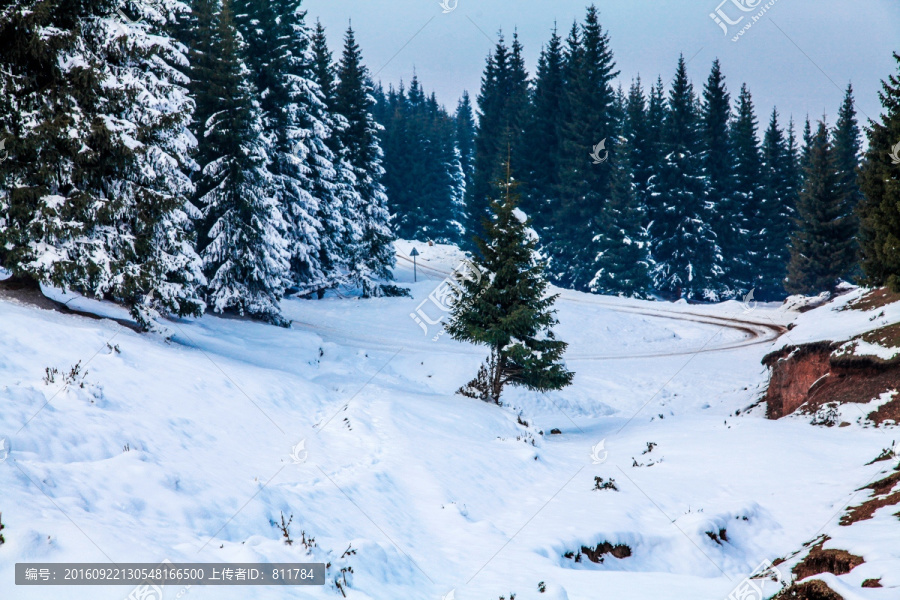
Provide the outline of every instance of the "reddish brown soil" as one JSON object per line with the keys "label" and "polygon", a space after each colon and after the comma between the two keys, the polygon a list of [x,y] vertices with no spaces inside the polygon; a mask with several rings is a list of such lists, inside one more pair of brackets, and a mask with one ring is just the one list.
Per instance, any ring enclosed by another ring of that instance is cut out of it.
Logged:
{"label": "reddish brown soil", "polygon": [[850,508],[840,521],[840,525],[848,526],[859,521],[871,519],[877,510],[886,506],[892,506],[900,504],[900,490],[891,493],[900,480],[900,466],[897,471],[885,478],[871,484],[861,489],[871,489],[874,493],[872,498],[857,506]]}
{"label": "reddish brown soil", "polygon": [[[886,392],[900,390],[900,358],[886,361],[873,357],[863,356],[833,355],[834,351],[842,345],[826,341],[798,346],[790,346],[766,356],[762,362],[771,369],[771,377],[765,400],[767,404],[767,417],[776,419],[792,413],[802,406],[804,411],[812,413],[826,403],[866,403]],[[869,419],[879,424],[890,418],[900,422],[900,394],[869,415]],[[879,334],[893,336],[893,332],[887,332],[885,327]]]}
{"label": "reddish brown soil", "polygon": [[822,580],[815,580],[804,583],[790,586],[777,595],[771,600],[844,600],[843,597],[832,590]]}
{"label": "reddish brown soil", "polygon": [[838,575],[842,575],[848,573],[854,568],[865,561],[862,557],[851,554],[845,550],[833,549],[826,550],[822,548],[824,541],[812,548],[806,557],[791,570],[799,580],[826,572]]}
{"label": "reddish brown soil", "polygon": [[867,588],[879,588],[884,587],[880,583],[880,578],[878,579],[867,579],[862,583],[862,587]]}

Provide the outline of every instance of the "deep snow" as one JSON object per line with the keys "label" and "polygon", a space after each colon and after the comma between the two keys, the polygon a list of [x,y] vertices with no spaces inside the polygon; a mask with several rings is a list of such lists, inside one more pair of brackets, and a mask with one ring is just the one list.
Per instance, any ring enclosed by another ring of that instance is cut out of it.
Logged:
{"label": "deep snow", "polygon": [[[412,289],[414,298],[286,300],[282,307],[292,329],[212,316],[166,323],[173,339],[135,333],[112,321],[65,315],[0,299],[0,434],[11,437],[12,453],[0,467],[0,504],[6,544],[0,547],[0,598],[123,599],[128,587],[14,587],[13,563],[26,561],[227,562],[326,560],[354,567],[348,599],[427,599],[492,600],[515,593],[517,600],[620,598],[658,600],[721,600],[762,561],[789,555],[822,532],[864,554],[866,563],[831,584],[848,598],[900,598],[900,553],[895,544],[898,522],[886,509],[860,527],[838,528],[842,507],[866,497],[856,490],[888,470],[889,462],[867,465],[897,432],[867,427],[819,428],[800,418],[767,421],[759,408],[743,412],[761,397],[767,377],[760,358],[784,341],[750,339],[747,332],[723,326],[722,317],[782,325],[798,316],[775,306],[728,303],[703,307],[635,301],[562,292],[557,335],[571,344],[565,360],[576,375],[573,387],[549,395],[510,389],[501,408],[453,394],[474,375],[485,351],[421,329],[410,316],[460,259],[455,249],[418,243],[418,281],[414,285],[411,262],[398,260],[397,279]],[[170,587],[165,598],[341,598],[335,588]],[[563,554],[606,541],[630,545],[631,558],[576,563]],[[295,516],[290,532],[315,536],[317,547],[308,558],[300,545],[286,546],[272,523],[282,513]],[[79,360],[88,373],[74,385],[43,382],[46,367],[68,372]],[[70,305],[111,316],[126,316],[118,307],[82,299]],[[614,478],[620,491],[594,491],[594,477]],[[295,465],[291,450],[303,440],[306,461]],[[860,582],[882,576],[883,589],[861,589]],[[718,544],[705,533],[727,529],[728,541]],[[412,244],[399,241],[398,253],[406,257]],[[339,558],[349,544],[357,554]]]}

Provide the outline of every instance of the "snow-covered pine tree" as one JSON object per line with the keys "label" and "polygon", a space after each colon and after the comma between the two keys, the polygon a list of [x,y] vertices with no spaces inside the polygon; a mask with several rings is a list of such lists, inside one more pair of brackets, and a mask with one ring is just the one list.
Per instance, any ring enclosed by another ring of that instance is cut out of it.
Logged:
{"label": "snow-covered pine tree", "polygon": [[361,287],[363,297],[402,293],[396,286],[378,284],[379,280],[393,280],[392,269],[396,261],[392,242],[395,238],[391,226],[391,217],[387,207],[387,198],[381,181],[384,171],[381,163],[383,155],[378,139],[379,125],[375,122],[371,112],[374,102],[371,83],[351,26],[346,32],[342,56],[337,68],[337,81],[334,91],[334,111],[346,120],[346,127],[340,128],[336,133],[346,151],[346,159],[355,178],[354,189],[360,198],[356,213],[361,234],[360,243],[354,258],[350,261],[352,281]]}
{"label": "snow-covered pine tree", "polygon": [[683,297],[701,300],[718,300],[717,284],[723,273],[721,253],[711,226],[712,212],[706,201],[706,187],[702,169],[700,135],[698,124],[697,105],[692,86],[687,75],[685,61],[683,55],[679,60],[674,82],[671,90],[665,119],[663,137],[664,158],[650,186],[650,194],[654,199],[655,219],[650,230],[655,262],[652,275],[655,289],[677,298]]}
{"label": "snow-covered pine tree", "polygon": [[757,276],[753,283],[756,298],[765,301],[772,301],[783,297],[785,293],[783,285],[789,256],[791,225],[794,216],[795,190],[792,180],[792,165],[794,161],[792,140],[786,138],[779,124],[777,110],[773,109],[767,130],[764,135],[761,151],[762,161],[763,200],[758,205],[758,219],[763,227],[758,233],[758,255],[754,263]]}
{"label": "snow-covered pine tree", "polygon": [[727,89],[719,60],[715,59],[702,93],[700,123],[702,146],[703,175],[708,189],[707,201],[714,219],[712,223],[723,258],[723,276],[715,284],[725,298],[744,287],[737,279],[745,253],[746,232],[742,223],[744,206],[738,198],[734,197],[734,179],[735,157],[732,151],[729,130],[731,122],[731,98]]}
{"label": "snow-covered pine tree", "polygon": [[834,149],[828,127],[824,121],[820,121],[816,132],[806,149],[808,156],[804,174],[804,181],[797,205],[797,229],[791,241],[791,252],[786,289],[793,293],[813,294],[825,291],[833,291],[847,272],[855,257],[854,236],[857,228],[854,220],[845,213],[840,178],[836,165]]}
{"label": "snow-covered pine tree", "polygon": [[887,285],[895,292],[900,292],[900,167],[893,157],[900,155],[900,71],[900,54],[895,52],[893,56],[897,64],[897,70],[883,81],[879,96],[883,111],[879,121],[872,121],[867,132],[869,144],[860,173],[860,184],[865,196],[857,208],[861,224],[861,250],[862,266],[867,284],[878,286]]}
{"label": "snow-covered pine tree", "polygon": [[597,253],[593,260],[594,276],[589,285],[590,291],[599,294],[641,298],[648,298],[651,282],[650,277],[651,263],[649,243],[646,230],[643,225],[644,215],[636,193],[629,158],[632,154],[628,140],[623,136],[620,141],[617,162],[610,166],[612,173],[610,196],[602,213],[596,220],[594,243]]}
{"label": "snow-covered pine tree", "polygon": [[360,258],[363,233],[362,220],[359,215],[361,200],[356,187],[357,180],[348,158],[349,149],[343,145],[342,134],[350,124],[336,110],[336,71],[332,55],[328,47],[326,32],[321,22],[317,21],[311,40],[312,67],[324,104],[323,120],[329,128],[330,134],[325,141],[327,147],[331,150],[335,172],[335,188],[332,196],[334,203],[320,202],[318,218],[324,230],[321,239],[320,259],[326,272],[343,272],[341,283],[347,282],[347,274],[360,270],[356,265]]}
{"label": "snow-covered pine tree", "polygon": [[765,201],[759,143],[757,135],[758,124],[751,95],[746,85],[742,85],[730,128],[730,158],[732,162],[733,174],[731,185],[729,208],[727,212],[731,227],[727,229],[729,240],[727,253],[723,247],[728,283],[726,293],[731,294],[733,290],[745,293],[756,287],[760,277],[759,262],[765,253],[763,236],[769,224],[759,214]]}
{"label": "snow-covered pine tree", "polygon": [[124,302],[141,325],[148,328],[157,309],[182,315],[196,314],[204,308],[195,290],[203,281],[190,230],[191,208],[186,199],[193,189],[187,176],[193,139],[185,129],[192,107],[183,87],[186,81],[179,69],[186,65],[181,48],[164,33],[185,5],[169,0],[149,5],[138,1],[131,7],[144,22],[135,26],[119,18],[114,2],[98,0],[91,2],[30,2],[7,6],[0,17],[2,84],[7,106],[0,116],[11,135],[12,157],[0,169],[5,184],[0,194],[1,263],[18,276]]}
{"label": "snow-covered pine tree", "polygon": [[571,383],[574,374],[566,369],[560,360],[568,344],[556,339],[552,328],[557,322],[552,306],[558,296],[546,294],[549,283],[544,274],[544,264],[536,255],[535,248],[538,241],[529,230],[524,214],[517,207],[519,199],[514,184],[507,175],[506,182],[498,185],[498,198],[491,203],[492,217],[484,222],[485,236],[475,238],[480,256],[475,265],[490,281],[468,279],[464,283],[464,293],[455,306],[447,330],[454,339],[489,346],[490,355],[474,380],[460,389],[462,394],[498,404],[505,385],[522,386],[532,390],[545,391],[561,389]]}
{"label": "snow-covered pine tree", "polygon": [[[471,224],[470,209],[468,205],[469,193],[474,184],[475,138],[476,128],[471,100],[468,91],[464,91],[455,112],[456,130],[455,138],[463,179],[463,189],[462,202],[465,213],[465,225]],[[470,231],[467,226],[463,233],[463,244],[467,244]]]}
{"label": "snow-covered pine tree", "polygon": [[[594,245],[598,233],[596,228],[612,196],[614,166],[620,155],[618,134],[620,117],[612,82],[617,75],[609,35],[601,26],[596,7],[590,6],[580,30],[573,29],[568,41],[565,66],[565,92],[562,103],[564,113],[559,145],[560,153],[556,162],[559,169],[557,193],[553,214],[553,238],[545,243],[550,257],[553,276],[560,284],[587,291],[597,271],[592,262],[608,249]],[[604,139],[608,160],[602,164],[591,164],[591,150]]]}
{"label": "snow-covered pine tree", "polygon": [[341,281],[343,261],[332,246],[322,240],[333,229],[341,229],[341,191],[333,153],[325,141],[332,135],[324,96],[316,80],[311,38],[299,0],[237,0],[236,19],[248,46],[248,66],[255,77],[266,135],[273,145],[270,170],[274,177],[278,202],[288,226],[286,236],[289,246],[291,269],[291,286],[300,294],[323,291]]}
{"label": "snow-covered pine tree", "polygon": [[244,314],[279,324],[286,324],[279,306],[289,274],[289,258],[288,245],[282,234],[286,227],[274,194],[273,175],[268,171],[270,146],[264,132],[260,108],[255,99],[256,93],[249,71],[243,61],[245,45],[235,26],[231,0],[224,0],[211,23],[200,23],[212,36],[210,60],[195,75],[199,91],[198,103],[209,107],[210,117],[203,125],[200,149],[202,172],[197,191],[198,203],[202,208],[207,229],[201,255],[208,280],[208,301],[214,311]]}

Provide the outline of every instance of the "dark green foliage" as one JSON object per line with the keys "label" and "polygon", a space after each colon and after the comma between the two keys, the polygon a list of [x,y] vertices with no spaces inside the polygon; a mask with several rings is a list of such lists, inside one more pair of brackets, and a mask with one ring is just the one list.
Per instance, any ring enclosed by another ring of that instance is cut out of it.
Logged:
{"label": "dark green foliage", "polygon": [[732,165],[732,178],[728,202],[723,206],[722,217],[731,225],[722,229],[724,239],[719,238],[726,266],[726,277],[730,285],[719,287],[745,292],[755,288],[759,275],[760,261],[764,253],[762,235],[770,224],[761,213],[761,205],[765,202],[761,166],[761,159],[757,130],[758,126],[751,95],[744,84],[741,89],[730,131],[730,154]]}
{"label": "dark green foliage", "polygon": [[[842,206],[842,218],[854,223],[853,228],[858,231],[856,209],[862,198],[862,194],[858,180],[858,169],[860,165],[862,147],[860,129],[858,125],[852,87],[848,85],[845,95],[838,113],[838,118],[832,134],[834,147],[835,165],[838,171],[838,183]],[[847,280],[858,277],[860,273],[858,265],[854,262],[847,264],[847,272],[842,274],[843,278]]]}
{"label": "dark green foliage", "polygon": [[743,287],[738,279],[740,266],[744,258],[746,248],[742,212],[745,206],[741,198],[735,197],[735,173],[736,157],[732,150],[732,140],[730,135],[731,111],[731,97],[727,90],[720,63],[715,59],[703,91],[700,118],[703,172],[707,187],[707,201],[714,219],[712,225],[724,259],[723,267],[725,274],[720,286],[732,291]]}
{"label": "dark green foliage", "polygon": [[[401,84],[399,90],[390,89],[387,97],[381,96],[384,130],[381,136],[384,153],[385,174],[384,183],[392,213],[396,215],[395,226],[398,235],[405,239],[432,240],[441,243],[462,243],[465,221],[463,198],[464,186],[461,160],[457,153],[455,138],[458,125],[437,102],[435,96],[426,97],[417,77],[413,77],[408,93]],[[471,147],[466,152],[471,161]]]}
{"label": "dark green foliage", "polygon": [[683,55],[679,60],[675,79],[670,93],[663,134],[664,159],[649,189],[659,203],[655,210],[657,218],[652,224],[650,232],[654,250],[654,287],[666,295],[677,298],[684,297],[699,300],[713,300],[718,298],[718,285],[723,274],[720,251],[711,227],[712,211],[706,200],[706,189],[703,177],[701,144],[696,99],[686,71]]}
{"label": "dark green foliage", "polygon": [[461,393],[499,404],[503,387],[507,385],[522,386],[532,390],[545,391],[560,389],[570,384],[574,376],[559,362],[568,344],[555,339],[552,328],[557,322],[552,306],[557,295],[546,295],[548,284],[544,276],[544,265],[535,255],[536,240],[529,234],[526,223],[520,220],[521,211],[516,210],[519,198],[514,185],[507,177],[507,182],[499,186],[499,198],[491,203],[492,218],[483,221],[484,236],[475,239],[480,255],[475,264],[484,276],[478,281],[466,280],[463,295],[455,305],[447,330],[454,339],[488,346],[491,354],[474,381],[461,389]]}
{"label": "dark green foliage", "polygon": [[[554,281],[564,286],[587,291],[594,277],[594,258],[608,248],[596,245],[597,228],[612,196],[614,173],[620,154],[618,135],[621,121],[611,81],[617,76],[609,36],[601,27],[597,8],[590,6],[582,27],[573,26],[567,41],[564,70],[566,87],[562,102],[563,121],[559,131],[558,183],[553,212],[553,237],[544,240]],[[590,157],[593,147],[604,140],[608,159],[600,164],[594,164]],[[602,235],[597,241],[612,241]]]}
{"label": "dark green foliage", "polygon": [[563,97],[565,92],[563,75],[564,61],[561,39],[554,27],[550,42],[542,49],[538,62],[528,118],[525,127],[525,138],[528,142],[523,145],[521,156],[522,163],[520,169],[527,184],[523,191],[522,208],[532,219],[536,230],[541,235],[550,229],[550,220],[559,184],[560,173],[559,169],[561,134],[563,126]]}
{"label": "dark green foliage", "polygon": [[182,315],[196,314],[204,307],[195,290],[202,280],[191,234],[188,169],[191,144],[185,129],[192,107],[181,86],[183,57],[164,35],[176,16],[169,5],[149,15],[141,26],[125,25],[116,15],[117,3],[107,0],[72,2],[54,0],[6,3],[0,18],[0,129],[8,156],[0,167],[0,262],[12,275],[126,303],[140,326],[147,327],[158,309]]}
{"label": "dark green foliage", "polygon": [[867,133],[869,144],[860,172],[860,185],[864,196],[857,208],[861,224],[861,262],[866,284],[878,286],[886,285],[896,292],[900,292],[900,163],[900,98],[900,54],[894,53],[899,70],[883,82],[879,96],[884,110],[879,122],[871,122]]}
{"label": "dark green foliage", "polygon": [[826,124],[820,120],[816,134],[812,138],[808,147],[803,187],[799,195],[797,206],[797,229],[791,241],[791,253],[786,289],[791,292],[808,294],[834,290],[854,262],[854,236],[856,231],[854,221],[845,213],[834,149]]}
{"label": "dark green foliage", "polygon": [[268,141],[263,134],[263,123],[250,74],[242,60],[246,49],[236,28],[230,0],[225,0],[217,14],[202,13],[213,21],[201,25],[210,33],[209,58],[195,65],[195,80],[203,84],[197,93],[198,103],[208,107],[210,117],[199,132],[202,175],[197,186],[197,203],[203,210],[205,227],[201,255],[207,275],[209,304],[217,312],[232,312],[249,315],[275,323],[284,324],[278,304],[282,297],[289,269],[287,244],[281,234],[285,229],[275,197],[275,181],[268,169]]}
{"label": "dark green foliage", "polygon": [[761,229],[756,234],[757,255],[753,264],[755,271],[751,284],[755,292],[755,297],[763,301],[772,301],[784,297],[784,279],[790,254],[789,247],[796,202],[796,150],[793,139],[793,124],[789,128],[787,139],[779,125],[777,110],[773,109],[768,127],[764,135],[761,151],[762,159],[762,189],[757,214]]}
{"label": "dark green foliage", "polygon": [[384,174],[382,163],[383,154],[378,137],[379,127],[371,113],[374,107],[373,88],[352,28],[347,28],[342,55],[337,67],[337,83],[334,90],[332,110],[342,116],[346,123],[336,134],[355,179],[354,187],[359,203],[356,212],[361,233],[359,245],[349,263],[352,278],[360,287],[364,297],[381,295],[383,291],[376,280],[393,280],[391,269],[396,262],[392,243],[395,237],[391,227],[386,195],[381,181]]}
{"label": "dark green foliage", "polygon": [[513,157],[512,163],[518,166],[523,141],[522,133],[527,115],[529,96],[527,74],[524,64],[523,49],[515,33],[511,47],[507,46],[501,32],[496,48],[488,57],[478,98],[479,116],[475,144],[475,165],[473,186],[468,192],[467,203],[470,223],[466,230],[474,236],[480,232],[482,218],[488,213],[492,182],[504,175],[498,169],[508,155]]}

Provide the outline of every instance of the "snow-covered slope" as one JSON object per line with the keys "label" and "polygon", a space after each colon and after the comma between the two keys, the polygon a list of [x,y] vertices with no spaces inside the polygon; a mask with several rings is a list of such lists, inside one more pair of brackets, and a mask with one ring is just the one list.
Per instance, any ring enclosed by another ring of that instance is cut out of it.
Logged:
{"label": "snow-covered slope", "polygon": [[[663,600],[724,599],[761,561],[787,555],[821,533],[835,534],[837,514],[860,487],[890,467],[884,462],[865,465],[890,443],[890,433],[869,427],[818,428],[797,420],[768,421],[749,406],[758,400],[767,379],[759,360],[774,347],[766,333],[796,316],[771,306],[747,307],[734,303],[703,307],[634,301],[564,292],[559,301],[559,337],[571,343],[566,361],[577,377],[570,388],[547,395],[511,389],[502,408],[453,394],[476,370],[486,352],[439,335],[438,324],[422,329],[410,315],[421,309],[433,319],[441,315],[422,303],[460,259],[456,249],[416,243],[419,281],[413,284],[412,264],[400,259],[396,278],[412,289],[414,298],[289,300],[283,304],[292,329],[214,317],[168,323],[173,339],[135,333],[112,321],[65,315],[0,299],[0,435],[10,436],[13,451],[0,468],[0,505],[6,543],[0,547],[0,598],[122,599],[130,590],[116,587],[15,587],[12,568],[16,561],[233,562],[324,560],[353,568],[348,599],[425,599],[492,600],[515,593],[517,600],[620,598]],[[341,598],[333,588],[195,587],[167,590],[167,598]],[[900,590],[900,553],[887,539],[874,538],[866,547],[866,569],[893,589],[858,589],[847,598],[890,598]],[[628,545],[632,555],[619,559],[607,554],[602,564],[564,556],[605,542]],[[285,546],[272,522],[293,514],[292,537],[314,536],[317,544],[308,557],[302,545]],[[118,317],[117,308],[77,299],[83,309]],[[596,477],[615,480],[616,489],[594,490]],[[75,383],[65,385],[65,375],[80,362]],[[406,257],[413,244],[400,242],[397,253]],[[725,318],[756,322],[739,328]],[[59,370],[48,384],[45,368]]]}

